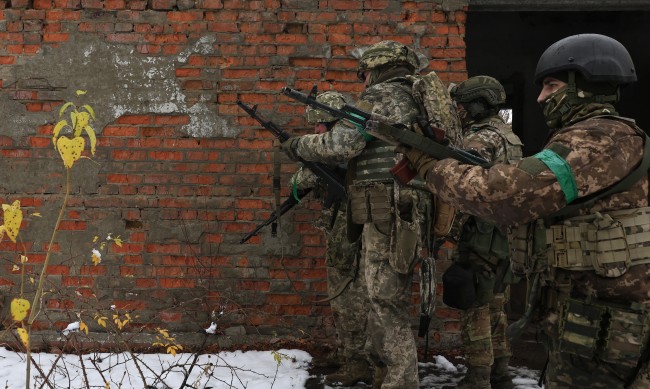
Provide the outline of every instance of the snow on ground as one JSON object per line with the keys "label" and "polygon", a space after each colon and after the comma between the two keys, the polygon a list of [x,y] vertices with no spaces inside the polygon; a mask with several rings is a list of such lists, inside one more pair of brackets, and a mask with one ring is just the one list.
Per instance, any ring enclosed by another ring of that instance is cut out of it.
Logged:
{"label": "snow on ground", "polygon": [[[220,389],[224,388],[268,389],[272,388],[283,389],[294,388],[323,387],[324,375],[310,374],[309,370],[312,357],[306,351],[282,349],[277,351],[238,351],[198,355],[181,353],[174,356],[167,354],[137,354],[137,365],[129,353],[94,353],[81,355],[64,354],[56,364],[57,368],[49,378],[55,388],[86,387],[84,375],[88,377],[91,388],[143,389],[143,385],[139,370],[145,378],[149,389],[179,389],[185,381],[187,388],[205,388]],[[463,377],[466,367],[461,363],[454,364],[442,356],[435,356],[431,362],[420,364],[420,388],[432,389],[455,383]],[[8,389],[25,388],[26,355],[0,348],[0,387]],[[537,383],[540,372],[523,367],[509,367],[517,389],[539,389]],[[31,355],[46,375],[57,358],[56,354],[36,353]],[[32,369],[31,387],[39,387],[42,382]],[[368,388],[363,384],[358,384],[355,388]],[[197,358],[191,371],[189,369],[195,358]],[[325,389],[339,389],[325,385]],[[189,379],[185,380],[185,376],[189,370]],[[111,385],[106,387],[104,378]]]}

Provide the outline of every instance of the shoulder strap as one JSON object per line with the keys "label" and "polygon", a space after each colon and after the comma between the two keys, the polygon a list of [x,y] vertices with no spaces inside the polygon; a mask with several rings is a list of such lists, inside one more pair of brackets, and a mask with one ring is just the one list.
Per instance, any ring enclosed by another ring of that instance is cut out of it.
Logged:
{"label": "shoulder strap", "polygon": [[647,175],[650,168],[650,139],[647,134],[644,134],[645,143],[643,153],[643,158],[641,162],[633,171],[620,181],[611,187],[601,189],[601,190],[585,197],[578,199],[552,215],[551,215],[546,218],[554,218],[566,215],[574,212],[582,208],[588,207],[594,204],[598,199],[617,193],[624,191],[628,189],[645,175]]}

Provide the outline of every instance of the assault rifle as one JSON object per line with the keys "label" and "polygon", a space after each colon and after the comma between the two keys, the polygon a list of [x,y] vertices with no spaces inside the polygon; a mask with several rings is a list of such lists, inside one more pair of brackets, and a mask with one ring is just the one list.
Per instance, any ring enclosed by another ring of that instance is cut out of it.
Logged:
{"label": "assault rifle", "polygon": [[[301,199],[307,195],[311,190],[311,187],[302,191],[299,191],[297,195],[298,199],[293,196],[289,196],[280,206],[278,210],[278,213],[274,212],[263,222],[256,226],[256,228],[249,233],[240,240],[240,244],[244,243],[254,236],[263,228],[270,224],[274,223],[277,219],[283,215],[299,203],[299,199]],[[272,230],[272,236],[275,236],[275,231]]]}
{"label": "assault rifle", "polygon": [[[339,170],[335,170],[324,164],[300,159],[303,165],[312,171],[315,175],[319,177],[326,188],[327,194],[323,204],[324,208],[329,208],[332,204],[342,201],[346,196],[346,192],[343,179],[344,173]],[[290,136],[276,124],[269,120],[265,120],[258,114],[256,105],[250,107],[238,100],[237,104],[246,112],[268,130],[281,142],[288,140]],[[283,202],[278,211],[279,215],[275,215],[275,212],[263,223],[241,240],[240,243],[244,243],[258,232],[262,228],[276,220],[300,201],[291,196]],[[298,194],[299,199],[303,197],[311,190],[305,190]]]}
{"label": "assault rifle", "polygon": [[[404,124],[396,123],[385,117],[374,113],[369,113],[358,108],[346,104],[340,109],[334,108],[315,100],[316,88],[315,86],[308,95],[288,87],[282,87],[281,93],[295,100],[319,110],[327,112],[337,118],[346,120],[359,127],[366,129],[366,123],[371,120],[381,124],[368,133],[392,144],[404,144],[422,151],[439,159],[453,158],[463,163],[487,167],[491,164],[488,161],[476,155],[461,149],[445,144],[443,137],[444,129],[432,128],[428,124],[424,127],[422,119],[418,121],[425,135],[421,135],[408,129]],[[405,159],[391,170],[396,180],[402,184],[406,184],[414,177],[414,173],[409,166],[409,162]]]}

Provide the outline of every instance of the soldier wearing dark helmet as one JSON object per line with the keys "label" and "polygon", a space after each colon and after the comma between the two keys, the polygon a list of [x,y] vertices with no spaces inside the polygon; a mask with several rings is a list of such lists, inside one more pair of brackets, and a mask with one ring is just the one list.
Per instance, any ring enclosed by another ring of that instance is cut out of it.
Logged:
{"label": "soldier wearing dark helmet", "polygon": [[538,62],[535,80],[543,88],[538,98],[551,131],[543,150],[512,165],[496,164],[488,169],[466,165],[450,160],[437,161],[421,153],[401,147],[435,194],[463,211],[511,228],[509,234],[512,269],[527,275],[532,286],[531,295],[543,319],[543,333],[548,350],[548,367],[545,377],[545,388],[648,388],[648,338],[650,334],[650,234],[650,208],[648,204],[648,163],[650,159],[650,142],[632,119],[621,117],[615,107],[621,86],[635,82],[637,77],[631,57],[623,45],[610,37],[597,34],[582,34],[568,37],[553,44],[544,52]]}
{"label": "soldier wearing dark helmet", "polygon": [[[456,308],[461,309],[461,337],[468,370],[464,378],[455,387],[473,389],[505,389],[514,387],[508,372],[508,364],[511,354],[510,344],[506,338],[507,320],[504,309],[509,295],[508,284],[514,280],[509,265],[507,239],[504,233],[486,220],[468,215],[457,214],[452,231],[458,231],[455,236],[448,237],[457,244],[453,256],[454,264],[447,273],[451,275],[460,268],[463,273],[472,276],[467,278],[468,285],[444,283],[444,301]],[[456,106],[463,130],[463,149],[476,153],[488,161],[496,163],[515,163],[522,158],[522,143],[498,112],[506,101],[505,90],[499,81],[489,76],[476,76],[450,88],[450,95]],[[463,294],[457,288],[472,288],[476,291],[473,301],[456,301],[455,297]]]}
{"label": "soldier wearing dark helmet", "polygon": [[[368,321],[369,355],[377,367],[373,381],[373,388],[417,389],[419,385],[416,346],[409,313],[413,270],[418,260],[427,218],[431,205],[431,195],[425,188],[422,180],[414,180],[410,186],[400,187],[389,172],[401,158],[392,151],[395,147],[368,135],[364,128],[346,128],[336,125],[331,131],[320,135],[308,135],[291,139],[283,143],[283,148],[290,157],[297,155],[306,160],[348,162],[348,188],[350,222],[349,237],[361,236],[362,244],[361,260],[365,269],[363,277],[368,290],[371,308]],[[364,52],[359,62],[358,76],[366,85],[356,105],[374,106],[376,112],[397,122],[410,125],[421,112],[412,95],[411,82],[407,76],[415,74],[420,65],[417,55],[411,48],[395,41],[383,41],[372,45]]]}

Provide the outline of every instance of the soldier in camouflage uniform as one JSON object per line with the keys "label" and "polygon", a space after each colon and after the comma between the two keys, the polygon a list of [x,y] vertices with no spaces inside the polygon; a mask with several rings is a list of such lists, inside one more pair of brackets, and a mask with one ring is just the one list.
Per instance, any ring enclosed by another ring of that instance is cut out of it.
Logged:
{"label": "soldier in camouflage uniform", "polygon": [[648,388],[648,338],[650,334],[650,235],[650,214],[647,171],[650,160],[650,142],[633,120],[619,116],[614,105],[618,101],[620,87],[637,79],[632,59],[624,46],[614,39],[598,34],[581,34],[568,37],[553,44],[543,53],[537,65],[535,80],[543,88],[538,98],[551,131],[542,151],[513,165],[497,164],[488,169],[461,164],[452,160],[437,161],[417,151],[401,147],[433,192],[464,212],[482,217],[501,225],[512,225],[509,235],[513,270],[524,272],[532,284],[542,288],[530,290],[544,318],[543,326],[549,357],[545,381],[545,388]]}
{"label": "soldier in camouflage uniform", "polygon": [[[457,215],[456,222],[463,225],[451,229],[461,231],[453,258],[456,264],[474,275],[471,281],[476,291],[476,298],[471,307],[462,310],[461,323],[461,334],[468,370],[463,380],[455,387],[473,389],[506,389],[514,387],[508,372],[508,362],[511,355],[510,344],[506,337],[507,319],[504,308],[509,292],[508,284],[513,280],[509,264],[507,238],[503,232],[485,220],[467,215]],[[499,114],[500,107],[505,103],[506,95],[503,87],[495,78],[477,75],[451,88],[450,93],[455,103],[463,129],[463,149],[474,152],[488,161],[498,163],[514,163],[522,158],[522,143]],[[444,295],[457,294],[459,290],[450,290],[445,284]]]}
{"label": "soldier in camouflage uniform", "polygon": [[[409,313],[413,271],[418,259],[426,217],[431,205],[431,194],[424,190],[423,181],[415,181],[412,186],[401,187],[395,182],[389,171],[402,157],[394,153],[394,147],[368,135],[363,128],[345,128],[336,126],[333,130],[321,135],[308,135],[288,140],[282,145],[289,156],[296,155],[311,161],[330,161],[335,158],[342,162],[348,162],[348,188],[350,223],[349,235],[362,235],[362,265],[365,269],[364,279],[372,307],[368,323],[369,354],[376,366],[373,388],[417,389],[419,385],[416,346]],[[357,105],[373,106],[376,112],[399,123],[410,124],[420,112],[411,94],[411,85],[407,77],[418,71],[419,61],[415,52],[405,45],[392,41],[382,41],[371,46],[364,52],[359,62],[358,77],[366,83]]]}
{"label": "soldier in camouflage uniform", "polygon": [[[360,241],[349,242],[347,238],[347,223],[346,200],[323,209],[321,217],[315,222],[315,227],[323,231],[327,239],[326,263],[327,269],[328,294],[331,298],[330,303],[337,333],[337,348],[335,354],[340,361],[341,368],[326,377],[326,382],[330,384],[338,382],[345,386],[351,386],[361,381],[371,383],[373,373],[365,351],[367,321],[370,308],[367,289],[362,281],[363,268],[360,268]],[[290,188],[297,190],[312,188],[317,198],[325,198],[326,193],[318,177],[307,168],[301,167],[290,180]],[[307,107],[306,112],[307,123],[314,124],[316,134],[322,134],[333,128],[338,120],[326,112]],[[337,92],[330,91],[319,94],[316,101],[338,109],[346,104],[344,96]],[[347,126],[344,121],[339,126]]]}

